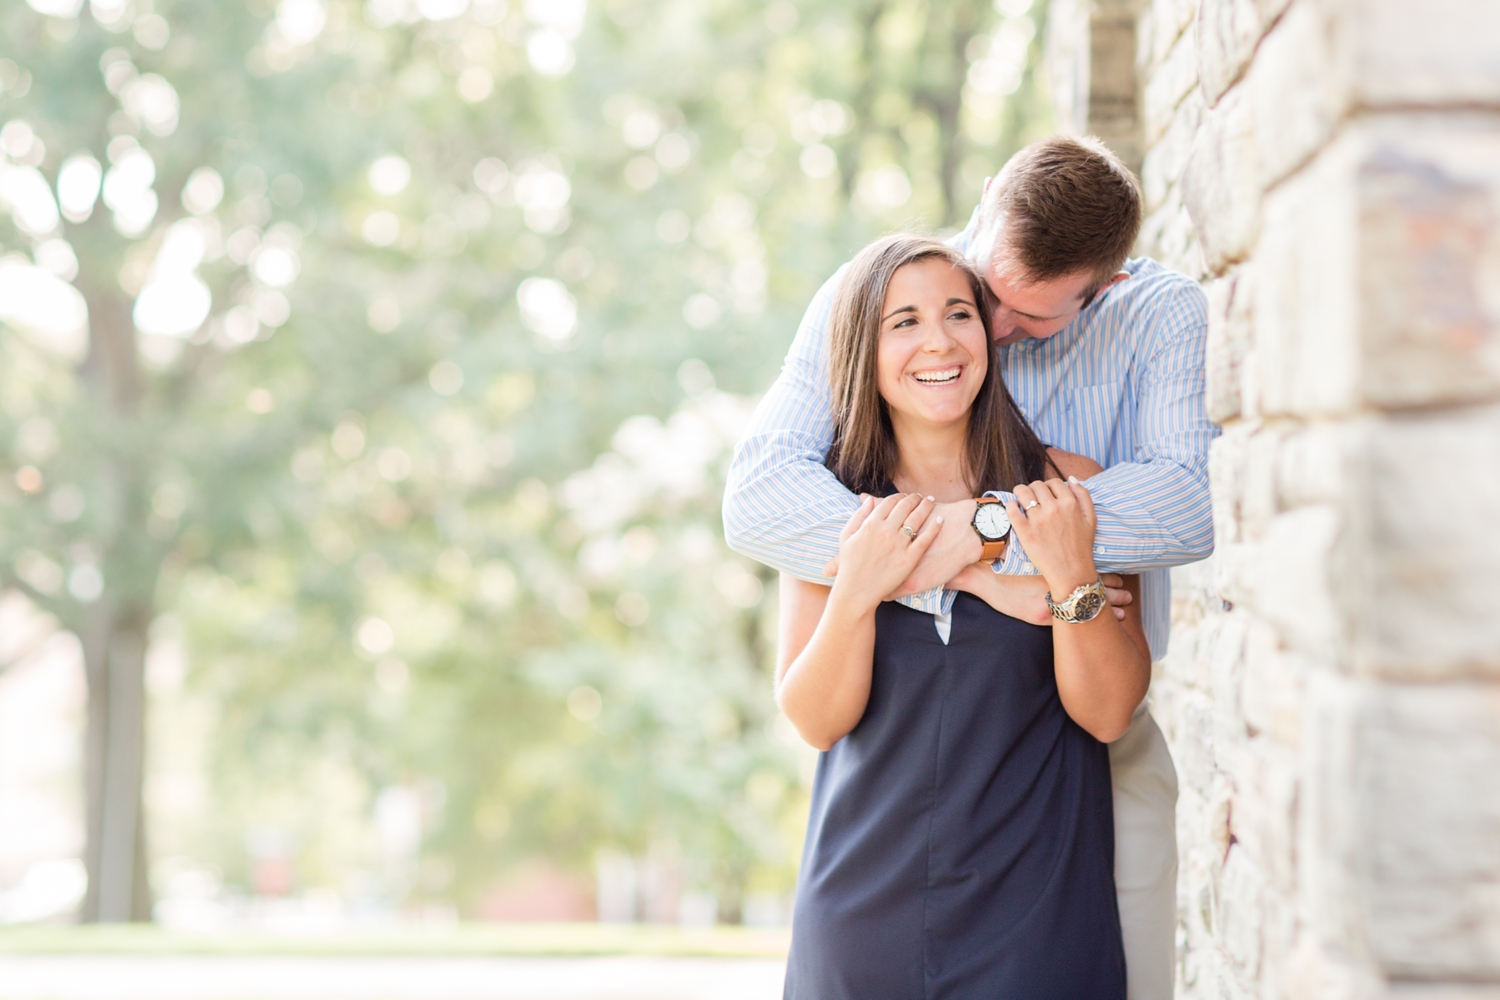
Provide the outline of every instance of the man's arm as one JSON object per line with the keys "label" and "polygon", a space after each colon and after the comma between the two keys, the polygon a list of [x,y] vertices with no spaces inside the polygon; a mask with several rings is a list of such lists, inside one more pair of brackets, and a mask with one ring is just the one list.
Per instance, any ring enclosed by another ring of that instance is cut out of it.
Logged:
{"label": "man's arm", "polygon": [[840,532],[859,502],[822,463],[833,436],[828,364],[828,327],[833,296],[842,270],[823,285],[807,308],[780,374],[753,414],[747,433],[735,449],[723,505],[725,538],[732,549],[804,581],[828,584],[823,568],[837,553]]}
{"label": "man's arm", "polygon": [[1101,569],[1127,573],[1179,565],[1206,557],[1213,550],[1213,525],[1207,466],[1208,446],[1219,431],[1208,419],[1204,401],[1207,300],[1198,284],[1181,281],[1154,298],[1158,308],[1141,316],[1149,331],[1145,351],[1134,374],[1136,442],[1135,461],[1115,465],[1087,481],[1098,516],[1094,558]]}
{"label": "man's arm", "polygon": [[[840,532],[860,502],[823,464],[833,433],[828,365],[828,336],[832,301],[842,269],[820,288],[806,311],[777,380],[757,407],[746,434],[736,448],[729,472],[723,507],[725,538],[732,549],[807,582],[830,584],[824,568],[836,556]],[[928,554],[938,558],[899,591],[901,603],[933,614],[947,607],[942,586],[980,554],[978,538],[969,525],[973,501],[938,506],[946,522]]]}

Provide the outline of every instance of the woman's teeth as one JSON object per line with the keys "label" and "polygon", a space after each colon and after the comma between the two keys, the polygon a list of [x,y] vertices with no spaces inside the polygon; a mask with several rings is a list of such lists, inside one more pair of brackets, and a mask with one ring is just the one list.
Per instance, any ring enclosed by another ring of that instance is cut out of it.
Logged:
{"label": "woman's teeth", "polygon": [[960,366],[948,369],[913,373],[915,379],[926,384],[943,384],[957,380],[962,370]]}

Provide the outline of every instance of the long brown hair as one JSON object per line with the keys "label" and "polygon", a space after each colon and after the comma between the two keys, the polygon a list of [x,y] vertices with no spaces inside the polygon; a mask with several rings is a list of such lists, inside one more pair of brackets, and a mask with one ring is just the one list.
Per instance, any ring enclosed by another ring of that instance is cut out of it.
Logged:
{"label": "long brown hair", "polygon": [[959,252],[938,240],[914,234],[895,234],[876,241],[856,255],[841,280],[832,306],[830,358],[835,433],[824,464],[852,491],[878,494],[889,490],[898,465],[898,450],[887,404],[879,392],[877,370],[883,306],[890,281],[900,267],[927,259],[942,259],[963,272],[970,285],[989,347],[987,373],[970,410],[963,470],[973,495],[1041,478],[1046,465],[1046,448],[1014,403],[1001,377],[998,348],[991,337],[985,285],[977,272]]}

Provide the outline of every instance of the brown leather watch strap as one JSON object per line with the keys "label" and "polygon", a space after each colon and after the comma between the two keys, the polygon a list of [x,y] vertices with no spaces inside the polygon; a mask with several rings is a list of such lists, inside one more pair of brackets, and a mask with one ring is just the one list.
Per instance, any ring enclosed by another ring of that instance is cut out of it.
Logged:
{"label": "brown leather watch strap", "polygon": [[[986,562],[992,562],[1003,557],[1008,545],[1009,535],[998,541],[985,541],[981,535],[982,546],[981,561]],[[976,498],[976,504],[1002,503],[998,498],[990,497]]]}

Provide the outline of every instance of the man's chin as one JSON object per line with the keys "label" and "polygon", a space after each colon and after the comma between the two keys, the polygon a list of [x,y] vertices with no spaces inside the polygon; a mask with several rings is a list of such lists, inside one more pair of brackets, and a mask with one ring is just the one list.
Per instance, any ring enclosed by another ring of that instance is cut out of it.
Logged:
{"label": "man's chin", "polygon": [[1003,346],[1009,346],[1026,339],[1030,339],[1030,335],[1024,331],[1017,329],[1008,334],[994,338],[996,344]]}

